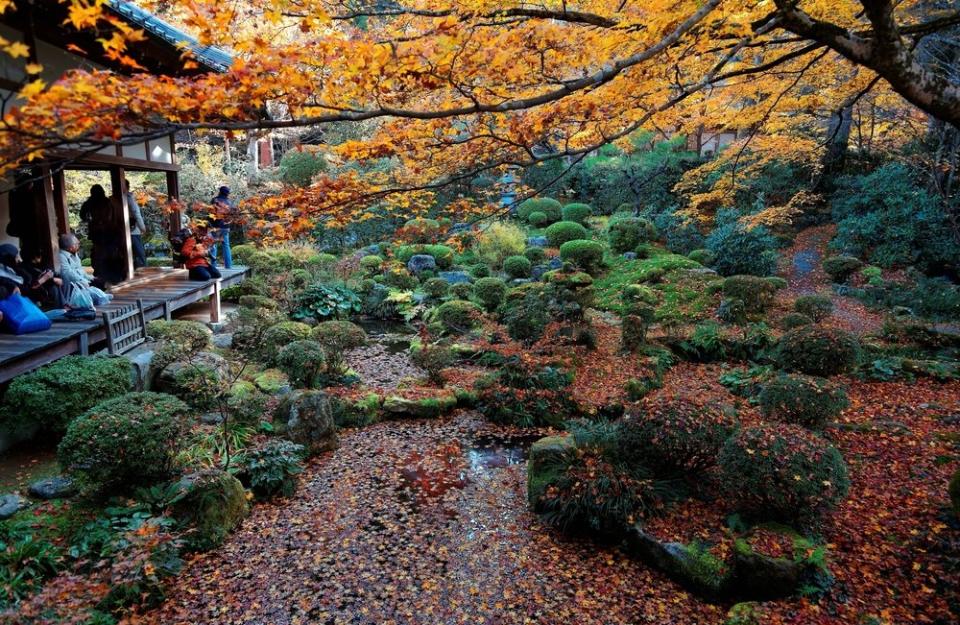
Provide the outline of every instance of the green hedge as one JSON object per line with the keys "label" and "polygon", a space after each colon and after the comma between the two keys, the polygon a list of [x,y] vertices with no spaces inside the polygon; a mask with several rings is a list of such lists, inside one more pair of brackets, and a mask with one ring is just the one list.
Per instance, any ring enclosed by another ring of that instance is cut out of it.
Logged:
{"label": "green hedge", "polygon": [[577,223],[568,221],[560,221],[549,226],[545,232],[548,242],[551,247],[559,247],[567,241],[576,240],[589,239],[589,232],[581,225]]}

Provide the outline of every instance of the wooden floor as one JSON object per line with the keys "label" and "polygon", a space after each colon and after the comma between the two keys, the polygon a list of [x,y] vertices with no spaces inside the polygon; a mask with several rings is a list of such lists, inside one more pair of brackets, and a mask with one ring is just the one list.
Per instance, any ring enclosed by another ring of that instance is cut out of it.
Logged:
{"label": "wooden floor", "polygon": [[[250,272],[245,266],[231,269],[221,269],[222,277],[219,281],[198,282],[189,280],[187,270],[167,268],[146,268],[138,270],[134,278],[110,289],[114,297],[110,304],[97,308],[98,315],[136,304],[139,299],[143,301],[146,321],[171,316],[175,311],[210,296],[212,318],[219,314],[219,290],[242,282]],[[56,321],[48,331],[18,336],[0,333],[0,384],[22,373],[26,372],[70,354],[94,351],[106,341],[106,328],[101,315],[94,321]]]}

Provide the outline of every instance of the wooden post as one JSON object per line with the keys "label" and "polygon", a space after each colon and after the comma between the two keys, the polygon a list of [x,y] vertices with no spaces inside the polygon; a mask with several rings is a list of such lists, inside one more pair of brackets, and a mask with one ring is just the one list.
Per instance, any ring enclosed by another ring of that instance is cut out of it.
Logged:
{"label": "wooden post", "polygon": [[210,323],[220,323],[221,310],[220,285],[221,287],[220,279],[215,279],[213,286],[213,291],[210,297]]}
{"label": "wooden post", "polygon": [[34,205],[37,213],[38,240],[42,254],[43,260],[46,265],[54,267],[54,271],[59,270],[59,250],[57,230],[57,219],[55,213],[55,199],[53,181],[49,167],[41,167],[40,172],[42,177],[40,181],[42,192],[42,198],[36,198],[42,201]]}
{"label": "wooden post", "polygon": [[117,219],[117,223],[122,224],[122,231],[123,241],[121,246],[125,259],[125,269],[126,279],[131,279],[134,273],[129,210],[124,187],[125,173],[123,167],[112,167],[110,170],[112,191],[116,203],[117,209],[121,211],[121,219]]}
{"label": "wooden post", "polygon": [[[174,201],[179,200],[179,188],[178,173],[174,171],[168,171],[166,175],[168,200]],[[169,234],[172,235],[181,229],[181,221],[182,217],[180,209],[176,209],[170,213],[168,224]]]}
{"label": "wooden post", "polygon": [[68,208],[66,197],[66,187],[64,170],[60,170],[53,175],[53,197],[55,209],[57,226],[59,234],[66,234],[70,232]]}

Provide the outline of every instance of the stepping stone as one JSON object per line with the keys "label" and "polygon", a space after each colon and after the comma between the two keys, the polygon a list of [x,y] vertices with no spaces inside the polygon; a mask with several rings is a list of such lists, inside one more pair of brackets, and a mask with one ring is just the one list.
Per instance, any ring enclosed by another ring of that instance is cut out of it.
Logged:
{"label": "stepping stone", "polygon": [[72,479],[62,476],[57,476],[37,481],[30,485],[28,489],[29,494],[36,498],[44,500],[60,499],[70,497],[76,493],[76,488]]}
{"label": "stepping stone", "polygon": [[0,496],[0,520],[4,520],[10,518],[20,510],[26,507],[26,502],[18,494],[8,494]]}

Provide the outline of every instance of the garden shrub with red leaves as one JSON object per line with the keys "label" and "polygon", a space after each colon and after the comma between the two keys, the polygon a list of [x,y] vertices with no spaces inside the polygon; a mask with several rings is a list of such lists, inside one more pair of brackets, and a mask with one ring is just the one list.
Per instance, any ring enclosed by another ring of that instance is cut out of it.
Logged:
{"label": "garden shrub with red leaves", "polygon": [[737,425],[735,418],[714,406],[698,406],[676,398],[665,397],[649,402],[645,406],[633,410],[619,423],[618,434],[621,453],[633,464],[643,464],[660,476],[681,472],[698,472],[715,465],[720,450]]}
{"label": "garden shrub with red leaves", "polygon": [[777,347],[777,354],[780,365],[786,369],[817,376],[828,376],[843,373],[855,367],[859,354],[859,343],[853,335],[839,329],[809,325],[799,327],[789,331],[782,336]]}
{"label": "garden shrub with red leaves", "polygon": [[519,357],[509,357],[503,361],[498,372],[477,382],[479,410],[486,418],[495,423],[525,427],[545,425],[559,427],[568,419],[575,418],[579,411],[568,389],[573,377],[564,371],[553,367],[540,367]]}
{"label": "garden shrub with red leaves", "polygon": [[759,403],[763,415],[768,418],[817,430],[822,429],[830,419],[834,418],[849,405],[849,400],[843,387],[826,379],[801,375],[782,375],[768,382],[759,393]]}
{"label": "garden shrub with red leaves", "polygon": [[736,509],[757,518],[790,522],[794,521],[805,522],[814,520],[818,514],[834,506],[846,497],[850,484],[845,463],[839,451],[822,438],[797,425],[783,424],[769,424],[742,430],[727,440],[718,456],[722,487]]}

